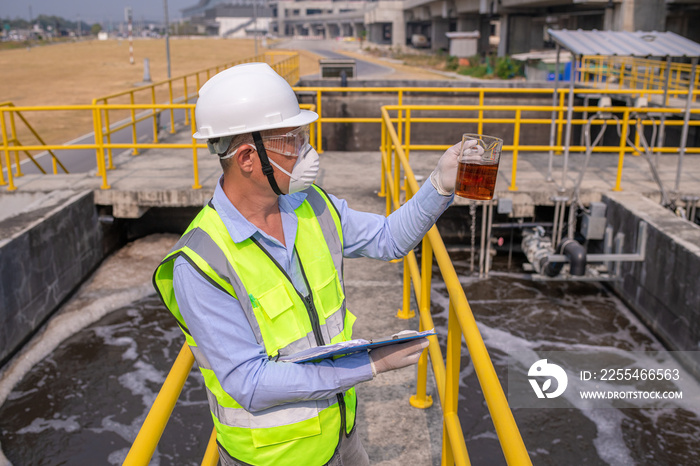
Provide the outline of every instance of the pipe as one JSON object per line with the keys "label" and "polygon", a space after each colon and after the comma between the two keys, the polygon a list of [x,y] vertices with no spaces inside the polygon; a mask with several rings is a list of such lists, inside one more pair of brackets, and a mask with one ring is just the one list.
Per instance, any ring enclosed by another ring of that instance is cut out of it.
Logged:
{"label": "pipe", "polygon": [[560,63],[560,46],[557,42],[556,47],[556,55],[555,74],[553,91],[552,106],[553,107],[550,126],[550,138],[549,142],[550,146],[548,164],[548,168],[546,182],[553,182],[552,171],[554,150],[550,148],[554,146],[555,140],[557,112],[554,108],[557,106],[558,94],[559,73]]}
{"label": "pipe", "polygon": [[568,238],[563,241],[559,247],[559,253],[564,255],[569,259],[570,267],[569,273],[573,276],[581,276],[585,275],[586,263],[586,252],[584,246],[573,239]]}

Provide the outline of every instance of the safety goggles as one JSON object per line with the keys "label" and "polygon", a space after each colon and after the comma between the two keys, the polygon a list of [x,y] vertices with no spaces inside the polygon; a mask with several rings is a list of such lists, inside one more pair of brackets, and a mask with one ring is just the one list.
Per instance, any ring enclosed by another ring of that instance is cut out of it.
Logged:
{"label": "safety goggles", "polygon": [[281,135],[265,136],[262,138],[266,149],[287,156],[298,156],[306,154],[310,148],[309,141],[309,125],[305,125]]}

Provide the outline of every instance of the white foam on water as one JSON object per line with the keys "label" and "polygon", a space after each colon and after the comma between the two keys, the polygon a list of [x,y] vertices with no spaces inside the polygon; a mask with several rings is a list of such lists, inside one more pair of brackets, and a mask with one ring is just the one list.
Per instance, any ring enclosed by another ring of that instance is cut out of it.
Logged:
{"label": "white foam on water", "polygon": [[593,442],[597,452],[601,459],[612,465],[619,466],[633,466],[637,464],[632,457],[631,453],[624,440],[622,432],[622,423],[625,418],[624,414],[620,411],[615,409],[587,409],[580,412],[592,421],[596,425],[597,431],[597,435]]}
{"label": "white foam on water", "polygon": [[[50,320],[42,334],[35,337],[30,344],[18,354],[0,375],[0,406],[5,402],[16,384],[37,364],[44,359],[60,345],[67,338],[115,310],[154,294],[154,290],[150,284],[135,286],[129,289],[117,291],[93,302],[76,311],[61,314]],[[11,462],[4,456],[0,444],[0,466],[12,466]]]}
{"label": "white foam on water", "polygon": [[149,388],[146,382],[152,382],[159,388],[167,377],[164,373],[158,370],[152,365],[139,360],[133,366],[138,370],[120,375],[118,379],[121,384],[126,388],[130,390],[133,394],[141,397],[145,407],[150,408],[157,395],[158,394]]}
{"label": "white foam on water", "polygon": [[58,430],[60,429],[70,433],[80,430],[80,424],[76,421],[77,415],[68,417],[67,419],[53,419],[35,418],[30,425],[17,430],[17,434],[36,433],[40,433],[48,429]]}

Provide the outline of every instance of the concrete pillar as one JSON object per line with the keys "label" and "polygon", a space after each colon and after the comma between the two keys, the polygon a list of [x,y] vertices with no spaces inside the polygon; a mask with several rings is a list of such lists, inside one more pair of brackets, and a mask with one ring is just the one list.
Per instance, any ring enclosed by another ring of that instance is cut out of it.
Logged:
{"label": "concrete pillar", "polygon": [[616,30],[621,31],[633,32],[635,30],[634,23],[634,6],[635,0],[623,0],[619,10],[619,14],[616,23]]}
{"label": "concrete pillar", "polygon": [[406,45],[406,27],[404,19],[402,13],[400,19],[395,19],[392,23],[392,47],[398,50],[404,50]]}
{"label": "concrete pillar", "polygon": [[444,33],[449,32],[449,21],[442,19],[433,19],[431,23],[431,50],[437,50],[442,49],[449,50],[449,40]]}
{"label": "concrete pillar", "polygon": [[661,31],[665,30],[666,4],[664,0],[634,0],[634,31]]}
{"label": "concrete pillar", "polygon": [[611,31],[615,30],[614,27],[614,22],[615,8],[613,3],[606,7],[604,17],[603,29],[607,31],[609,30]]}
{"label": "concrete pillar", "polygon": [[277,19],[277,25],[278,33],[281,37],[286,35],[285,23],[285,19],[286,11],[284,7],[284,2],[278,2]]}
{"label": "concrete pillar", "polygon": [[505,56],[508,52],[509,23],[510,17],[506,14],[502,14],[501,17],[500,36],[500,40],[498,48],[498,56],[501,57]]}
{"label": "concrete pillar", "polygon": [[329,23],[328,25],[327,23],[322,25],[325,38],[327,39],[331,38],[331,33]]}
{"label": "concrete pillar", "polygon": [[488,15],[479,15],[479,27],[480,37],[477,44],[477,51],[480,55],[484,56],[488,54],[490,47],[489,41],[489,37],[491,32],[491,28],[490,19]]}

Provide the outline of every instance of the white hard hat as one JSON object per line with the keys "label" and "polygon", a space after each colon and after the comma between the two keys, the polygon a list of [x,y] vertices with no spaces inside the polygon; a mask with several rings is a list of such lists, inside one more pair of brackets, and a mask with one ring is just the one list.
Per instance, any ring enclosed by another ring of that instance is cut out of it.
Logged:
{"label": "white hard hat", "polygon": [[303,126],[318,120],[318,115],[314,112],[300,109],[296,96],[291,86],[266,63],[248,63],[235,66],[219,73],[210,79],[201,87],[195,110],[197,132],[192,136],[196,139],[209,139],[271,129]]}

